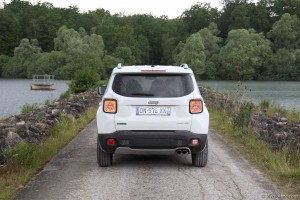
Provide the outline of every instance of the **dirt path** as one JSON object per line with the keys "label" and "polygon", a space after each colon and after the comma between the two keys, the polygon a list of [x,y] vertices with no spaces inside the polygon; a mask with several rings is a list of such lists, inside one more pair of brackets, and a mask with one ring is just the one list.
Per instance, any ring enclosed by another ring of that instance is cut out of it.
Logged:
{"label": "dirt path", "polygon": [[40,200],[45,199],[97,199],[101,200],[122,199],[134,199],[138,200],[145,199],[184,199],[199,200],[204,199],[221,200],[228,199],[232,200],[237,199],[271,199],[269,195],[276,195],[277,191],[257,170],[252,167],[217,135],[211,129],[209,135],[209,158],[208,165],[204,168],[200,168],[192,167],[190,155],[158,156],[148,156],[114,155],[113,166],[108,168],[98,168],[96,161],[96,126],[94,120],[51,161],[39,175],[25,188],[17,195],[16,199]]}

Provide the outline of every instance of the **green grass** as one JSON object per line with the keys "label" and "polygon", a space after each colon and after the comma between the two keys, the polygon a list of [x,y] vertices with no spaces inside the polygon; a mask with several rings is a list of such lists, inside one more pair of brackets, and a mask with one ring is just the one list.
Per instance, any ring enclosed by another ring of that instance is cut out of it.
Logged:
{"label": "green grass", "polygon": [[34,103],[35,104],[27,104],[23,105],[22,110],[21,108],[21,113],[26,114],[24,113],[28,113],[34,110],[37,110],[39,108],[38,104]]}
{"label": "green grass", "polygon": [[274,118],[278,117],[278,116],[287,118],[290,123],[299,122],[300,120],[300,112],[295,110],[296,109],[290,110],[286,109],[274,104],[273,104],[268,100],[262,100],[259,105],[260,108],[262,109],[266,109],[266,112],[267,116]]}
{"label": "green grass", "polygon": [[299,148],[288,151],[289,149],[285,148],[276,151],[271,149],[264,141],[260,140],[256,137],[255,133],[251,130],[247,128],[235,128],[229,118],[225,111],[217,111],[216,109],[210,108],[210,125],[231,145],[239,152],[248,160],[268,177],[283,193],[290,194],[300,194],[300,152]]}
{"label": "green grass", "polygon": [[83,129],[90,121],[94,119],[96,111],[96,108],[90,108],[78,119],[76,121],[73,125],[69,125],[67,121],[62,117],[60,121],[52,130],[52,135],[48,138],[41,145],[30,144],[23,142],[14,150],[7,150],[4,155],[8,159],[5,165],[0,167],[0,199],[9,199],[13,197],[21,188],[25,186],[28,181],[44,167],[46,163],[54,157],[59,151],[63,147]]}
{"label": "green grass", "polygon": [[61,94],[59,98],[59,100],[67,99],[67,98],[71,96],[72,92],[69,88],[68,90]]}

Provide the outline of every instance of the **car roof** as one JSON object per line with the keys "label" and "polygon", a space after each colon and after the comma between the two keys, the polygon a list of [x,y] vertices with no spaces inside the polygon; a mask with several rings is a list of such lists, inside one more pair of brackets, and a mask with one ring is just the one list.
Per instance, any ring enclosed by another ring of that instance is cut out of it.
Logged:
{"label": "car roof", "polygon": [[124,66],[118,65],[118,67],[115,67],[112,73],[116,74],[123,73],[160,73],[158,74],[166,73],[170,73],[191,74],[194,72],[186,65],[178,66],[174,66],[156,65],[142,65],[128,66]]}

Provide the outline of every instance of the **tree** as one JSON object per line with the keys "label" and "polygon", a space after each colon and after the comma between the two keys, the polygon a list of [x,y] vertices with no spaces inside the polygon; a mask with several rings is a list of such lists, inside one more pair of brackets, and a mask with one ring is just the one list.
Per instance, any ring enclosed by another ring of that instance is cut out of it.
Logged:
{"label": "tree", "polygon": [[253,30],[237,29],[229,32],[227,40],[226,45],[221,48],[218,58],[221,62],[220,69],[217,70],[221,73],[219,75],[222,79],[239,80],[249,80],[258,79],[257,75],[263,68],[265,64],[265,60],[269,60],[268,59],[271,53],[270,43],[261,33],[259,34]]}
{"label": "tree", "polygon": [[19,46],[15,48],[14,52],[14,56],[22,61],[26,60],[27,59],[34,54],[40,53],[42,48],[38,47],[38,41],[36,39],[32,39],[30,40],[26,38],[25,38],[23,39],[22,39]]}
{"label": "tree", "polygon": [[19,37],[19,31],[20,27],[17,18],[11,11],[3,9],[0,9],[0,35],[0,54],[2,54],[12,56],[14,48],[18,45]]}
{"label": "tree", "polygon": [[202,39],[205,50],[204,51],[207,59],[211,57],[214,54],[218,53],[220,49],[219,44],[222,41],[221,38],[217,37],[217,35],[219,32],[216,24],[215,23],[211,23],[208,28],[201,29],[199,32]]}
{"label": "tree", "polygon": [[278,19],[283,15],[286,13],[288,13],[291,15],[297,15],[299,18],[300,14],[300,1],[298,0],[273,0],[272,3],[272,8],[271,6],[272,12],[275,14],[273,15],[279,17],[276,19]]}
{"label": "tree", "polygon": [[3,67],[4,67],[9,60],[10,58],[9,57],[4,55],[0,55],[0,78],[1,76]]}
{"label": "tree", "polygon": [[64,52],[60,51],[54,51],[50,52],[47,52],[34,55],[29,61],[30,63],[27,68],[27,77],[29,78],[33,76],[31,75],[38,74],[50,74],[55,75],[56,80],[57,79],[61,79],[66,78],[60,75],[59,72],[59,68],[66,65],[67,63],[67,56]]}
{"label": "tree", "polygon": [[186,63],[193,69],[194,73],[197,77],[199,77],[205,73],[205,62],[206,58],[205,53],[205,48],[200,33],[195,33],[188,37],[186,42],[182,50],[177,56],[176,60],[178,65],[183,64],[181,63]]}
{"label": "tree", "polygon": [[273,46],[275,50],[279,48],[283,48],[294,49],[300,48],[300,22],[299,18],[295,15],[291,16],[290,14],[286,13],[280,19],[280,20],[274,23],[272,29],[268,34],[268,36],[273,42]]}
{"label": "tree", "polygon": [[233,20],[232,24],[230,25],[230,29],[249,29],[250,27],[249,7],[249,5],[248,4],[240,4],[236,6],[231,13]]}
{"label": "tree", "polygon": [[38,41],[34,39],[30,40],[26,38],[25,38],[23,39],[22,39],[19,46],[15,48],[14,53],[14,57],[12,58],[4,65],[2,75],[4,77],[23,78],[27,78],[26,73],[29,62],[30,59],[35,55],[40,53],[41,52],[41,48],[36,45],[38,45]]}
{"label": "tree", "polygon": [[122,64],[127,65],[134,65],[136,61],[134,56],[133,56],[130,48],[126,47],[118,47],[114,50],[116,51],[112,54],[113,56],[122,60]]}
{"label": "tree", "polygon": [[95,88],[100,84],[99,81],[99,76],[96,71],[91,68],[87,67],[83,67],[82,69],[76,72],[74,79],[70,82],[69,86],[71,91],[74,93],[78,93],[86,91],[90,89],[94,89]]}
{"label": "tree", "polygon": [[211,8],[209,3],[198,3],[194,5],[192,5],[190,9],[184,11],[181,17],[183,18],[184,23],[186,26],[188,33],[194,33],[203,28],[207,27],[210,23],[215,22],[216,22],[219,17],[219,13],[217,9],[215,8]]}
{"label": "tree", "polygon": [[58,72],[59,76],[69,79],[73,78],[74,74],[84,66],[87,66],[97,71],[102,79],[106,78],[106,74],[105,69],[103,65],[104,49],[104,45],[102,37],[99,35],[94,34],[88,35],[83,28],[80,29],[80,33],[72,29],[68,29],[64,26],[59,29],[57,33],[57,37],[54,39],[55,49],[59,51],[63,51],[68,56],[67,60],[67,64],[59,69]]}

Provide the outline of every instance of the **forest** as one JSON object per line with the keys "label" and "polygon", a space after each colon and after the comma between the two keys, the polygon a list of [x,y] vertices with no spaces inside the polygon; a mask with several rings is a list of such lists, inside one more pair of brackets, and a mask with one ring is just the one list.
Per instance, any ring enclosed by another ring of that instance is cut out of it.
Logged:
{"label": "forest", "polygon": [[185,10],[181,15],[174,19],[170,19],[166,16],[153,16],[149,14],[129,15],[122,13],[112,15],[109,11],[100,8],[90,11],[81,13],[77,7],[57,8],[50,3],[44,3],[38,2],[34,4],[27,1],[13,0],[9,3],[2,3],[0,10],[0,78],[31,78],[33,74],[53,74],[58,79],[72,79],[76,72],[84,68],[89,68],[97,72],[101,80],[107,79],[115,66],[119,63],[126,65],[179,65],[186,62],[193,70],[199,80],[300,80],[300,0],[261,0],[255,3],[248,0],[223,0],[223,10],[211,7],[209,3],[198,3]]}

